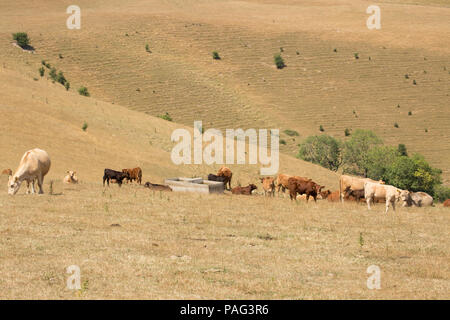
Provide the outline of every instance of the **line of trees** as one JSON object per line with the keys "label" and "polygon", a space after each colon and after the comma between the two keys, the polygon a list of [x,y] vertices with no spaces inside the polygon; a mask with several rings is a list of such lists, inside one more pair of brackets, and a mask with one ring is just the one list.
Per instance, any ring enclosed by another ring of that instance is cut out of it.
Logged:
{"label": "line of trees", "polygon": [[343,173],[358,175],[377,180],[381,179],[387,183],[402,189],[413,191],[423,191],[432,195],[441,201],[450,198],[450,188],[443,186],[441,176],[442,170],[432,167],[421,154],[415,154],[409,157],[405,144],[400,144],[396,147],[384,145],[382,140],[370,130],[357,129],[352,134],[350,139],[346,141],[341,141],[329,135],[317,135],[306,138],[299,146],[298,158],[317,164],[334,171],[341,169]]}

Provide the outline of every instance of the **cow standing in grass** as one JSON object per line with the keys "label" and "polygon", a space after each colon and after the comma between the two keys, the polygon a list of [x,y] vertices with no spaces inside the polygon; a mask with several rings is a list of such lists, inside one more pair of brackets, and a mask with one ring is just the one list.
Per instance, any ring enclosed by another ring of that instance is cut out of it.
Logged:
{"label": "cow standing in grass", "polygon": [[36,148],[26,152],[21,159],[20,163],[14,175],[9,175],[8,188],[8,194],[13,195],[17,193],[24,179],[27,183],[27,193],[35,194],[35,181],[37,181],[39,189],[39,194],[43,194],[43,183],[45,175],[49,172],[51,164],[50,158],[47,152],[40,149]]}
{"label": "cow standing in grass", "polygon": [[115,179],[120,188],[122,184],[122,183],[125,178],[129,178],[129,174],[124,172],[121,172],[110,169],[105,169],[104,171],[103,182],[103,186],[105,186],[105,182],[107,182],[108,187],[111,179]]}
{"label": "cow standing in grass", "polygon": [[375,182],[366,181],[364,185],[364,196],[366,200],[369,211],[371,208],[371,202],[374,202],[374,198],[386,198],[386,209],[385,213],[387,213],[390,205],[392,205],[393,210],[395,211],[395,202],[399,201],[402,190],[390,185],[387,185]]}
{"label": "cow standing in grass", "polygon": [[228,183],[228,190],[231,190],[231,186],[232,172],[229,168],[224,166],[220,168],[217,174],[217,176],[220,176],[225,177],[224,184],[226,189]]}
{"label": "cow standing in grass", "polygon": [[275,192],[275,185],[274,178],[272,177],[262,177],[264,178],[260,178],[260,180],[263,186],[264,194],[266,197],[268,193],[268,195],[273,197]]}
{"label": "cow standing in grass", "polygon": [[127,182],[133,182],[133,180],[136,180],[137,183],[141,184],[142,180],[142,171],[140,167],[135,167],[137,168],[129,169],[123,169],[122,172],[127,174]]}

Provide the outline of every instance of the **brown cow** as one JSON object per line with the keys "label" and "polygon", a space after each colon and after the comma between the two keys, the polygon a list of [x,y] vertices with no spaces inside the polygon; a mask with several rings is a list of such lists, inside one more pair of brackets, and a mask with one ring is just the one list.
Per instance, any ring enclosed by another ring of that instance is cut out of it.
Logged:
{"label": "brown cow", "polygon": [[246,187],[241,187],[239,186],[235,187],[231,190],[232,194],[238,194],[247,195],[251,195],[253,190],[256,190],[257,188],[257,186],[253,184],[250,184]]}
{"label": "brown cow", "polygon": [[340,201],[340,192],[341,191],[337,190],[332,192],[328,195],[327,200],[330,202],[336,202]]}
{"label": "brown cow", "polygon": [[450,207],[450,199],[446,199],[443,203],[443,206],[446,207]]}
{"label": "brown cow", "polygon": [[137,181],[137,183],[141,184],[142,180],[142,171],[140,167],[135,167],[137,168],[129,169],[123,169],[122,172],[130,174],[128,175],[130,176],[126,178],[128,183],[129,182],[135,180]]}
{"label": "brown cow", "polygon": [[227,188],[227,182],[228,184],[228,190],[231,190],[231,187],[232,171],[227,167],[224,166],[220,168],[217,174],[217,176],[221,176],[226,177],[224,184],[225,188]]}
{"label": "brown cow", "polygon": [[260,178],[260,180],[263,186],[264,194],[266,196],[268,192],[269,196],[274,196],[275,190],[274,178],[272,177],[263,177],[265,178]]}
{"label": "brown cow", "polygon": [[290,194],[291,201],[292,200],[296,199],[297,192],[298,194],[303,195],[301,194],[306,194],[306,200],[308,201],[311,195],[316,203],[317,197],[321,190],[324,186],[321,186],[311,180],[312,179],[306,180],[300,179],[293,177],[292,177],[288,179],[288,187]]}
{"label": "brown cow", "polygon": [[332,193],[329,189],[325,191],[321,191],[320,194],[321,198],[323,199],[327,199],[329,195],[332,195],[330,194]]}
{"label": "brown cow", "polygon": [[152,182],[146,182],[143,186],[152,190],[159,191],[167,191],[171,192],[172,190],[169,186],[165,185],[155,184],[150,183]]}
{"label": "brown cow", "polygon": [[288,182],[289,178],[293,177],[298,179],[307,181],[311,181],[312,180],[304,177],[295,176],[291,176],[286,174],[278,174],[277,177],[275,184],[276,189],[277,187],[277,192],[279,196],[280,189],[281,187],[283,194],[287,188],[288,190]]}
{"label": "brown cow", "polygon": [[12,175],[12,170],[8,168],[9,169],[4,169],[1,174],[4,175],[10,175],[8,176]]}

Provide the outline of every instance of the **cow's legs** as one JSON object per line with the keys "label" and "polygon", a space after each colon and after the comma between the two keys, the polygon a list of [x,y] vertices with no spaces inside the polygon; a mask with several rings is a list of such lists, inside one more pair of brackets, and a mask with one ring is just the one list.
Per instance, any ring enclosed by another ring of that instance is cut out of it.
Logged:
{"label": "cow's legs", "polygon": [[[39,194],[43,194],[44,193],[43,190],[43,177],[44,176],[40,175],[37,177],[37,181],[39,189]],[[34,184],[33,182],[33,186],[34,188]]]}
{"label": "cow's legs", "polygon": [[371,210],[371,205],[372,197],[367,197],[366,201],[368,206],[368,209]]}
{"label": "cow's legs", "polygon": [[27,188],[26,194],[30,194],[31,193],[30,186],[30,181],[28,180],[26,180]]}

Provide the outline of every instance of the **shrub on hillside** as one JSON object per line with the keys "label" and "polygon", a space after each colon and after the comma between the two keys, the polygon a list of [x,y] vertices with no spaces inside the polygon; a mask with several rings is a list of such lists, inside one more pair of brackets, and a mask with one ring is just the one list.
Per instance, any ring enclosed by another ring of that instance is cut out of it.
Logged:
{"label": "shrub on hillside", "polygon": [[274,54],[274,62],[276,66],[278,69],[282,69],[286,66],[283,59],[280,54],[276,54],[275,56]]}
{"label": "shrub on hillside", "polygon": [[351,134],[349,129],[347,127],[344,131],[345,136],[350,136],[350,134]]}
{"label": "shrub on hillside", "polygon": [[213,59],[216,60],[220,60],[221,58],[218,52],[217,51],[213,51],[212,54]]}
{"label": "shrub on hillside", "polygon": [[65,82],[64,86],[66,89],[66,91],[68,91],[70,87],[70,83],[69,82]]}
{"label": "shrub on hillside", "polygon": [[88,127],[88,126],[87,122],[84,122],[82,128],[83,131],[86,131]]}
{"label": "shrub on hillside", "polygon": [[64,73],[60,71],[57,75],[56,77],[56,81],[64,86],[67,81],[63,74]]}
{"label": "shrub on hillside", "polygon": [[407,149],[405,145],[403,144],[399,144],[397,149],[400,155],[403,156],[408,156]]}
{"label": "shrub on hillside", "polygon": [[18,32],[18,33],[14,33],[12,34],[13,38],[16,42],[20,47],[25,48],[28,46],[29,46],[30,40],[26,32]]}
{"label": "shrub on hillside", "polygon": [[45,71],[44,67],[40,67],[42,68],[39,68],[39,73],[41,77],[43,77],[45,72]]}
{"label": "shrub on hillside", "polygon": [[52,67],[49,73],[50,78],[55,81],[57,80],[57,75],[56,68],[53,67],[53,69]]}
{"label": "shrub on hillside", "polygon": [[173,120],[167,111],[164,115],[158,115],[159,118],[169,121],[173,121]]}
{"label": "shrub on hillside", "polygon": [[319,127],[319,130],[322,132],[326,131],[325,130],[321,124]]}
{"label": "shrub on hillside", "polygon": [[79,88],[78,91],[78,92],[80,95],[89,97],[90,95],[87,88],[83,86]]}
{"label": "shrub on hillside", "polygon": [[293,130],[288,129],[284,130],[284,133],[289,136],[299,136],[299,133],[298,132],[294,130]]}

